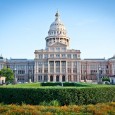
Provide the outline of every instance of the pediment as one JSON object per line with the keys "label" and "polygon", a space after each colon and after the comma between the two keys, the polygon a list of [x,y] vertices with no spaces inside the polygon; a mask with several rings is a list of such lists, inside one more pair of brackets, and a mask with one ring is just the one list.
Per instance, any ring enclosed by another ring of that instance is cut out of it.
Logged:
{"label": "pediment", "polygon": [[59,42],[57,42],[52,45],[50,46],[53,47],[66,47],[68,46],[64,44]]}

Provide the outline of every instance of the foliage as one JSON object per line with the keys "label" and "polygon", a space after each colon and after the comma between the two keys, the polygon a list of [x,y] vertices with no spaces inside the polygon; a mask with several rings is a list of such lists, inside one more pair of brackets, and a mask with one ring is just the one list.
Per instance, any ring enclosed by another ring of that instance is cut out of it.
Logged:
{"label": "foliage", "polygon": [[48,106],[59,106],[60,104],[57,100],[53,100],[49,102],[44,101],[39,104],[39,105]]}
{"label": "foliage", "polygon": [[61,86],[61,82],[54,82],[56,83],[50,82],[45,82],[40,84],[43,86]]}
{"label": "foliage", "polygon": [[103,85],[98,84],[84,83],[81,82],[79,83],[76,82],[76,83],[67,82],[63,83],[63,87],[62,86],[62,83],[58,84],[60,82],[56,83],[47,82],[49,83],[47,83],[36,82],[32,83],[22,83],[13,85],[9,84],[11,85],[1,86],[0,87],[15,88],[35,88],[44,87],[42,88],[47,87],[53,87],[54,88],[61,87],[61,88],[67,87],[81,88],[94,87],[113,87],[113,85],[109,85],[101,84]]}
{"label": "foliage", "polygon": [[110,82],[110,78],[106,76],[102,78],[102,81],[106,81]]}
{"label": "foliage", "polygon": [[71,82],[67,82],[63,83],[63,86],[77,86],[77,83]]}
{"label": "foliage", "polygon": [[0,113],[3,115],[114,115],[115,113],[115,102],[110,102],[112,103],[99,103],[95,105],[89,104],[91,105],[75,106],[77,105],[61,106],[38,106],[38,105],[36,106],[23,104],[21,105],[13,105],[15,104],[7,105],[1,104],[0,107]]}
{"label": "foliage", "polygon": [[3,67],[5,68],[1,69],[0,74],[5,77],[6,77],[6,82],[12,82],[14,78],[14,74],[12,70],[9,68]]}
{"label": "foliage", "polygon": [[56,88],[51,87],[31,88],[8,88],[0,87],[0,103],[10,104],[12,103],[16,103],[21,104],[23,101],[23,103],[36,105],[41,104],[39,103],[46,101],[44,102],[49,102],[55,100],[57,100],[60,104],[61,105],[68,105],[73,103],[77,105],[89,104],[93,104],[107,102],[115,101],[115,88],[114,86],[112,87],[105,87],[83,88],[61,87],[54,87]]}

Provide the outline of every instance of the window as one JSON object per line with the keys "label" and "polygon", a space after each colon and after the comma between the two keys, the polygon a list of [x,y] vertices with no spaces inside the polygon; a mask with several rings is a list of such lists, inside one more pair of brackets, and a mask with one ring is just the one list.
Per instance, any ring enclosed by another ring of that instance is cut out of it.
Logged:
{"label": "window", "polygon": [[40,54],[39,57],[39,59],[42,59],[42,54]]}
{"label": "window", "polygon": [[42,62],[38,62],[38,65],[41,66],[42,66]]}
{"label": "window", "polygon": [[54,68],[50,68],[50,73],[53,73],[54,72]]}
{"label": "window", "polygon": [[60,68],[56,68],[56,73],[59,73],[60,72]]}
{"label": "window", "polygon": [[71,62],[68,62],[68,66],[71,66]]}
{"label": "window", "polygon": [[18,74],[25,74],[25,70],[18,70]]}
{"label": "window", "polygon": [[64,66],[66,65],[66,62],[61,62],[63,67]]}
{"label": "window", "polygon": [[60,54],[56,54],[56,57],[59,58],[60,56]]}
{"label": "window", "polygon": [[50,54],[50,58],[53,58],[54,56],[54,54]]}
{"label": "window", "polygon": [[68,73],[71,73],[71,68],[68,68]]}
{"label": "window", "polygon": [[60,48],[58,47],[55,49],[58,51],[60,51]]}
{"label": "window", "polygon": [[73,73],[77,73],[77,69],[75,68],[73,68]]}
{"label": "window", "polygon": [[39,68],[39,73],[42,73],[42,68]]}
{"label": "window", "polygon": [[48,54],[44,54],[44,58],[48,58]]}
{"label": "window", "polygon": [[56,66],[60,66],[60,62],[56,62]]}
{"label": "window", "polygon": [[64,54],[62,54],[62,58],[65,58],[67,56]]}
{"label": "window", "polygon": [[71,58],[71,54],[67,54],[67,57],[70,58]]}
{"label": "window", "polygon": [[54,62],[50,62],[50,66],[54,66]]}
{"label": "window", "polygon": [[42,76],[38,76],[38,81],[41,81],[42,80]]}
{"label": "window", "polygon": [[44,65],[47,66],[48,64],[48,62],[44,62]]}
{"label": "window", "polygon": [[51,51],[54,51],[54,48],[50,48]]}
{"label": "window", "polygon": [[77,54],[73,54],[73,59],[76,59],[77,58]]}
{"label": "window", "polygon": [[73,65],[76,66],[77,64],[77,62],[73,62]]}
{"label": "window", "polygon": [[62,73],[65,73],[66,71],[66,69],[64,68],[62,68]]}
{"label": "window", "polygon": [[66,49],[67,48],[62,48],[62,51],[65,51]]}

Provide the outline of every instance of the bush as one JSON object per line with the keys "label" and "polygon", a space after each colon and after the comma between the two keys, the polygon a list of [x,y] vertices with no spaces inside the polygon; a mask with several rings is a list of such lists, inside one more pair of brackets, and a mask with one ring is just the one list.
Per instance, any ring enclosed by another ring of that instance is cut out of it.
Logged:
{"label": "bush", "polygon": [[105,102],[110,102],[115,101],[115,87],[108,87],[90,88],[79,88],[81,89],[73,88],[68,88],[60,87],[62,88],[56,87],[58,88],[0,88],[0,103],[8,104],[17,103],[15,104],[20,104],[24,103],[27,104],[38,105],[43,102],[52,102],[49,104],[56,104],[57,102],[61,104],[59,105],[68,105],[74,103],[78,105],[87,104],[93,104]]}
{"label": "bush", "polygon": [[43,86],[61,86],[63,84],[60,82],[54,82],[56,83],[51,82],[47,82],[45,83],[45,82],[40,84]]}
{"label": "bush", "polygon": [[110,82],[110,81],[109,77],[104,77],[103,76],[102,81],[106,81]]}
{"label": "bush", "polygon": [[63,86],[76,86],[76,83],[72,82],[65,82],[64,81]]}
{"label": "bush", "polygon": [[54,82],[56,83],[52,82],[47,82],[45,83],[45,82],[40,84],[43,86],[78,86],[78,87],[83,85],[84,84],[79,84],[75,82],[62,82],[64,83],[60,82]]}

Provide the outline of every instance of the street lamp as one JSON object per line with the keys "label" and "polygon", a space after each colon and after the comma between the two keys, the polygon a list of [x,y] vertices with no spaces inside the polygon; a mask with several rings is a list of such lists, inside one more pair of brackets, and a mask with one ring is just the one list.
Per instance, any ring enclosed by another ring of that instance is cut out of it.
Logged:
{"label": "street lamp", "polygon": [[29,71],[29,83],[31,83],[31,71]]}
{"label": "street lamp", "polygon": [[84,82],[88,81],[87,80],[86,70],[84,73]]}
{"label": "street lamp", "polygon": [[102,81],[101,76],[102,78],[101,73],[102,75],[102,69],[99,65],[98,72],[97,79],[98,83],[101,83]]}
{"label": "street lamp", "polygon": [[14,80],[15,85],[17,82],[16,71],[16,67],[14,70],[15,77]]}

